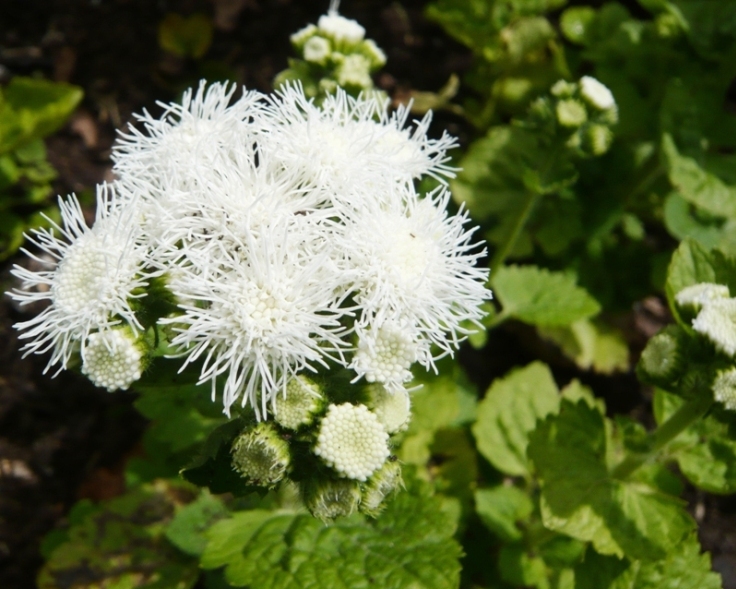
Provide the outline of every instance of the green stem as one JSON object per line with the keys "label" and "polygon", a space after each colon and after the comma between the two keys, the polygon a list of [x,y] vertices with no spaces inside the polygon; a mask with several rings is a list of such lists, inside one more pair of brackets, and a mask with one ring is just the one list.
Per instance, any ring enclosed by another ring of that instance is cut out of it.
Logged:
{"label": "green stem", "polygon": [[688,427],[697,421],[706,413],[713,403],[712,398],[706,394],[702,394],[686,402],[650,435],[653,442],[649,451],[645,453],[638,453],[630,454],[612,470],[611,477],[619,479],[625,479],[640,467],[653,458],[671,441]]}
{"label": "green stem", "polygon": [[512,250],[528,219],[540,195],[533,191],[529,190],[519,214],[515,220],[512,230],[509,236],[499,248],[495,252],[490,264],[491,271],[495,271],[502,266],[505,260]]}

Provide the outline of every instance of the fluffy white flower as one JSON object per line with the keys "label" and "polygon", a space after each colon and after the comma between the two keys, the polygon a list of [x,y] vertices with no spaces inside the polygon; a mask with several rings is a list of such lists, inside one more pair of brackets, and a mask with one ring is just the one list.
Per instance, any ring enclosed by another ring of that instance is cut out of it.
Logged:
{"label": "fluffy white flower", "polygon": [[355,370],[359,377],[363,375],[369,383],[381,383],[393,390],[402,388],[403,383],[411,380],[412,375],[409,369],[417,359],[418,353],[418,346],[411,330],[403,326],[387,321],[383,326],[361,330],[357,351],[354,356],[351,368]]}
{"label": "fluffy white flower", "polygon": [[717,349],[732,357],[736,355],[736,298],[717,298],[704,304],[698,315],[693,321],[692,325],[695,330],[710,339]]}
{"label": "fluffy white flower", "polygon": [[354,20],[346,18],[340,15],[335,11],[331,11],[319,18],[317,26],[319,30],[330,36],[337,41],[345,41],[349,43],[359,43],[365,37],[365,29],[358,23]]}
{"label": "fluffy white flower", "polygon": [[344,404],[338,405],[330,404],[327,415],[322,420],[314,453],[319,456],[330,466],[347,478],[364,481],[374,472],[382,466],[390,454],[388,447],[388,435],[374,414],[363,405]]}
{"label": "fluffy white flower", "polygon": [[287,86],[269,100],[269,116],[273,125],[260,143],[264,161],[281,169],[301,173],[304,184],[325,188],[335,199],[346,198],[345,192],[356,187],[365,187],[371,191],[361,193],[372,199],[380,197],[382,185],[395,182],[410,183],[426,174],[443,181],[453,176],[455,169],[447,165],[449,158],[446,153],[448,149],[455,146],[455,139],[444,133],[440,139],[428,139],[427,132],[431,118],[429,114],[420,121],[414,121],[414,128],[404,128],[410,111],[402,106],[390,115],[388,111],[388,101],[381,101],[376,96],[352,98],[342,90],[326,98],[320,107],[307,100],[299,87]]}
{"label": "fluffy white flower", "polygon": [[715,400],[723,404],[726,409],[736,411],[736,367],[731,369],[723,370],[719,372],[713,384],[713,391]]}
{"label": "fluffy white flower", "polygon": [[22,281],[23,287],[7,293],[22,305],[41,301],[49,304],[41,313],[27,321],[16,323],[15,328],[23,332],[19,339],[29,340],[22,348],[27,353],[44,353],[51,350],[52,354],[46,369],[56,364],[65,369],[73,352],[85,346],[90,334],[123,323],[137,330],[141,327],[131,307],[131,299],[141,296],[140,291],[146,284],[143,268],[147,253],[146,249],[140,242],[135,207],[116,208],[112,202],[113,190],[106,184],[98,188],[96,222],[91,230],[87,225],[77,198],[59,199],[62,225],[52,224],[52,229],[36,229],[27,239],[47,255],[48,259],[24,251],[47,270],[31,271],[18,265],[14,266],[13,274]]}
{"label": "fluffy white flower", "polygon": [[105,388],[111,392],[121,389],[125,390],[141,377],[143,368],[143,354],[133,334],[128,329],[113,329],[108,331],[99,332],[90,334],[84,351],[81,371],[97,386]]}
{"label": "fluffy white flower", "polygon": [[699,283],[684,288],[675,295],[675,300],[679,305],[684,306],[690,305],[699,308],[703,305],[718,299],[729,298],[730,295],[728,286],[712,283]]}
{"label": "fluffy white flower", "polygon": [[191,88],[185,92],[181,103],[159,104],[166,110],[156,119],[147,112],[136,116],[144,130],[131,126],[126,133],[121,133],[113,149],[114,171],[126,182],[139,187],[143,191],[158,197],[165,196],[165,189],[187,190],[205,181],[219,170],[240,165],[243,159],[253,158],[253,132],[259,128],[262,95],[256,92],[246,92],[237,102],[232,100],[237,87],[219,83],[207,84],[202,81],[195,94]]}
{"label": "fluffy white flower", "polygon": [[226,414],[234,401],[241,397],[243,406],[250,402],[258,416],[265,416],[267,404],[284,391],[288,382],[297,372],[325,363],[324,357],[338,355],[342,347],[340,317],[345,311],[339,308],[342,301],[331,262],[307,236],[300,235],[299,226],[282,224],[268,233],[235,235],[225,227],[218,242],[224,245],[214,260],[204,256],[183,256],[181,264],[171,281],[171,289],[179,300],[183,314],[163,321],[172,325],[175,335],[171,342],[187,355],[186,364],[203,357],[201,381],[211,381],[214,400],[217,376],[225,376],[223,399]]}
{"label": "fluffy white flower", "polygon": [[601,110],[607,110],[616,107],[616,103],[613,95],[607,87],[595,78],[588,76],[583,76],[580,80],[581,95],[593,106]]}
{"label": "fluffy white flower", "polygon": [[483,316],[479,306],[492,295],[485,285],[489,269],[477,267],[476,263],[486,251],[471,239],[475,229],[465,229],[466,213],[450,217],[446,210],[450,193],[440,190],[420,200],[412,189],[402,189],[402,198],[393,198],[393,206],[365,206],[345,215],[350,218],[338,249],[344,251],[354,279],[355,301],[363,311],[357,322],[359,328],[371,326],[380,327],[393,320],[417,333],[419,361],[426,366],[433,364],[428,344],[436,344],[443,353],[452,353],[467,332],[461,325],[465,320],[478,320]]}

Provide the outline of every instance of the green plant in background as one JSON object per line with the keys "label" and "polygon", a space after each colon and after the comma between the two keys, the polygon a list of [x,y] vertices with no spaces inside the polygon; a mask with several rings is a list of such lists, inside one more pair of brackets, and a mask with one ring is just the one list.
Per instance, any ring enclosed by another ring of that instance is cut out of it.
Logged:
{"label": "green plant in background", "polygon": [[[287,71],[315,100],[286,84],[264,104],[254,93],[232,102],[226,86],[187,94],[164,120],[143,119],[149,133],[124,136],[115,156],[122,182],[99,197],[104,211],[94,228],[81,232],[92,244],[115,218],[134,263],[115,274],[116,307],[101,306],[110,325],[84,323],[90,307],[78,318],[78,336],[56,333],[54,363],[72,366],[80,354],[84,373],[103,386],[136,387],[138,410],[151,421],[143,441],[145,455],[128,461],[126,495],[95,507],[82,503],[73,510],[68,529],[52,533],[45,543],[41,586],[222,587],[642,589],[722,587],[682,497],[684,482],[710,494],[736,492],[736,256],[727,238],[733,198],[729,167],[733,120],[725,106],[736,50],[736,22],[721,2],[641,1],[653,17],[636,19],[619,3],[565,8],[565,1],[439,0],[427,12],[475,52],[477,63],[465,82],[475,95],[453,113],[465,113],[480,134],[461,157],[456,179],[444,156],[453,139],[426,137],[426,118],[410,132],[402,128],[406,110],[390,116],[369,96],[353,101],[335,85],[338,61],[309,61],[337,43],[334,28],[362,43],[363,27],[330,11],[332,27],[309,26],[294,37],[300,59]],[[429,362],[466,333],[478,348],[501,333],[492,329],[510,319],[533,325],[540,337],[554,341],[581,369],[605,373],[629,369],[630,347],[603,318],[642,296],[664,292],[675,323],[650,339],[636,367],[640,382],[654,387],[654,429],[606,409],[605,403],[577,379],[562,381],[540,360],[512,369],[479,392],[450,352]],[[297,251],[307,252],[291,285],[334,301],[319,312],[321,346],[348,338],[353,348],[335,345],[324,365],[288,373],[270,395],[268,384],[299,343],[287,304],[270,299],[280,286],[270,278],[291,267]],[[450,228],[431,214],[449,198],[442,188],[421,198],[413,191],[424,173],[443,181],[481,224],[490,245],[493,298],[480,330],[486,277],[468,235],[456,227],[452,243],[467,254],[460,264],[434,241]],[[138,198],[151,206],[119,219],[141,182],[147,189]],[[21,327],[27,330],[54,326],[52,312]],[[353,265],[349,281],[335,284],[330,272]],[[426,285],[445,295],[426,306]],[[200,187],[204,167],[222,172]],[[673,229],[673,209],[686,224],[687,232]],[[284,235],[266,229],[275,222],[289,224]],[[210,401],[220,394],[225,402],[226,416]],[[241,351],[255,341],[257,362]],[[58,288],[51,309],[66,301]],[[299,245],[281,250],[291,234]],[[246,259],[248,273],[234,272]],[[406,316],[390,314],[406,304]],[[242,394],[245,410],[232,403]]]}
{"label": "green plant in background", "polygon": [[43,138],[60,128],[67,120],[82,98],[82,90],[71,85],[30,78],[14,77],[6,87],[0,89],[0,258],[5,259],[17,251],[24,239],[24,234],[29,228],[47,225],[45,217],[58,218],[57,208],[48,204],[53,189],[51,184],[56,177],[56,172],[48,162]]}

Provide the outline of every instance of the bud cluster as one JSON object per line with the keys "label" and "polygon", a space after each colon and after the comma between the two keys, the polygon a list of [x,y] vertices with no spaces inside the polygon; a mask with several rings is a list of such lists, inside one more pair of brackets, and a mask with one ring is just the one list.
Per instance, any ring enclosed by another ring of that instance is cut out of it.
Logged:
{"label": "bud cluster", "polygon": [[727,409],[736,411],[736,298],[731,298],[729,288],[725,285],[713,283],[699,283],[684,288],[675,294],[674,299],[677,313],[686,325],[691,324],[691,330],[676,325],[667,327],[650,340],[643,352],[637,369],[640,377],[644,381],[687,397],[704,394],[711,395]]}
{"label": "bud cluster", "polygon": [[315,517],[328,520],[358,511],[374,517],[380,513],[387,500],[402,487],[401,467],[391,455],[391,436],[405,428],[410,417],[410,401],[405,389],[392,393],[380,385],[369,385],[364,388],[351,386],[349,390],[359,398],[353,402],[333,403],[321,385],[301,375],[288,384],[288,395],[273,405],[273,420],[253,423],[237,436],[231,444],[232,467],[251,485],[271,489],[286,480],[292,480],[298,485],[305,505]]}
{"label": "bud cluster", "polygon": [[304,85],[305,94],[309,97],[318,99],[333,93],[340,87],[353,95],[374,90],[371,74],[386,63],[386,55],[371,39],[365,39],[365,29],[355,21],[341,16],[335,11],[331,11],[319,18],[317,25],[311,24],[291,36],[292,44],[300,58],[289,60],[289,68],[276,76],[275,86],[279,87],[285,83],[299,81]]}
{"label": "bud cluster", "polygon": [[566,146],[582,157],[597,157],[606,153],[610,147],[613,139],[612,127],[618,122],[618,109],[613,95],[609,89],[595,78],[584,75],[577,83],[560,80],[552,86],[549,96],[543,97],[533,103],[530,110],[531,124],[546,131],[550,135],[563,139]]}

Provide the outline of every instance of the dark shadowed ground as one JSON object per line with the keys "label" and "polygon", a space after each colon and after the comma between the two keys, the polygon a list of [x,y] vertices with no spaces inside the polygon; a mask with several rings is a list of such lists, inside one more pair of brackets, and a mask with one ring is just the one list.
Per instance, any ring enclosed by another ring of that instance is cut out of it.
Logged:
{"label": "dark shadowed ground", "polygon": [[[288,36],[325,12],[329,0],[0,0],[0,83],[15,75],[37,75],[82,86],[85,93],[83,104],[66,127],[47,141],[50,160],[59,172],[56,192],[89,195],[96,182],[112,179],[110,149],[116,131],[144,108],[157,112],[156,100],[175,100],[181,90],[201,79],[227,75],[250,88],[267,91],[275,74],[285,68],[290,49]],[[3,297],[0,301],[0,589],[28,589],[35,586],[35,574],[42,561],[38,544],[48,531],[61,523],[70,506],[79,498],[104,499],[123,491],[122,467],[127,456],[134,452],[146,422],[132,409],[133,393],[106,394],[71,372],[53,378],[41,375],[46,362],[39,357],[20,359],[19,346],[12,324],[28,317]],[[468,52],[423,18],[423,0],[345,0],[341,13],[360,22],[388,56],[388,64],[376,82],[394,97],[406,96],[410,90],[438,90],[453,72],[462,72],[471,62]],[[554,365],[561,380],[577,376],[595,387],[614,412],[632,412],[642,419],[650,419],[646,399],[632,374],[612,378],[578,374],[554,349],[546,348],[522,325],[512,325],[495,331],[485,351],[463,350],[462,359],[474,380],[483,387],[510,367],[540,356]],[[705,497],[692,492],[688,497],[701,526],[703,546],[713,553],[715,567],[736,575],[736,499]],[[158,48],[157,26],[169,11],[186,15],[199,11],[215,18],[214,43],[203,59],[195,61],[178,58]],[[636,348],[662,323],[663,315],[654,298],[621,318]],[[434,128],[448,130],[467,143],[471,130],[456,116],[439,114]],[[0,266],[0,291],[11,287],[10,264]]]}

